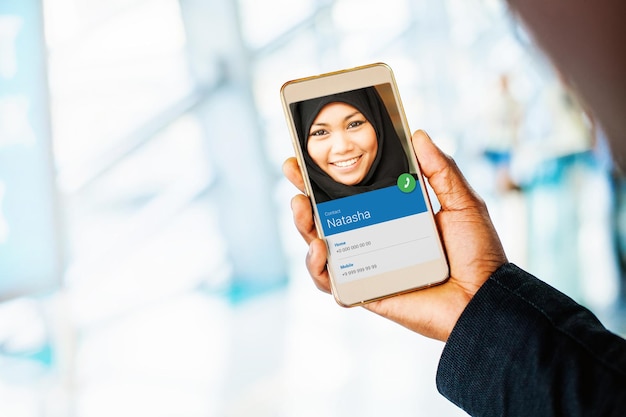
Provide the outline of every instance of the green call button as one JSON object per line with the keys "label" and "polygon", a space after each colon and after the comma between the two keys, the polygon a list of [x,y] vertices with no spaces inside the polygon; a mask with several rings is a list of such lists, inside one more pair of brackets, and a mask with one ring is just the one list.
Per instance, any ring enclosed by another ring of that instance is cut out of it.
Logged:
{"label": "green call button", "polygon": [[397,181],[397,185],[400,190],[401,191],[405,193],[409,193],[413,191],[415,189],[416,185],[416,179],[409,173],[404,173],[399,176]]}

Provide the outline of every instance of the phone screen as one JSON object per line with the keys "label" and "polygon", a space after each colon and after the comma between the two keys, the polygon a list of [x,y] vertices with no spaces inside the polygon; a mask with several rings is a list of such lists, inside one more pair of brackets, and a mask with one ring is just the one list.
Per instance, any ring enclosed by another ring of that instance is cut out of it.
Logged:
{"label": "phone screen", "polygon": [[416,180],[408,173],[402,185],[386,187],[382,189],[319,204],[317,208],[328,246],[332,262],[329,266],[333,268],[333,274],[339,282],[346,282],[392,271],[438,258],[440,254],[437,249],[436,236],[430,233],[429,218],[423,197],[414,189]]}
{"label": "phone screen", "polygon": [[330,93],[288,103],[289,118],[295,131],[294,142],[313,205],[319,234],[325,239],[328,250],[328,267],[335,296],[342,305],[351,305],[438,283],[447,278],[447,265],[422,178],[410,144],[405,119],[392,78],[387,81],[356,88],[338,87]]}

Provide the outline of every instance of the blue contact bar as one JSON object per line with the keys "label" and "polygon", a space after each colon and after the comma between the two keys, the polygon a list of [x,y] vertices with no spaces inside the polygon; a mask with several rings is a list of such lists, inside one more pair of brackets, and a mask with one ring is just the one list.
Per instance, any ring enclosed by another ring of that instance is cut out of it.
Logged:
{"label": "blue contact bar", "polygon": [[325,202],[317,205],[323,230],[326,236],[388,221],[427,211],[427,207],[419,186],[411,193],[403,193],[396,185],[385,188]]}

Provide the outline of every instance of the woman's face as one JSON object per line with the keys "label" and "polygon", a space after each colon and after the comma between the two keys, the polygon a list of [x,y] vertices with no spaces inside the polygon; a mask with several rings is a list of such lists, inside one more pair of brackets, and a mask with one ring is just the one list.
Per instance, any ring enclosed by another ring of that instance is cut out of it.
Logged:
{"label": "woman's face", "polygon": [[374,128],[361,112],[351,105],[341,102],[333,102],[323,107],[313,122],[308,135],[307,150],[314,162],[335,181],[348,185],[355,185],[361,182],[367,174],[375,159],[378,147],[376,135]]}

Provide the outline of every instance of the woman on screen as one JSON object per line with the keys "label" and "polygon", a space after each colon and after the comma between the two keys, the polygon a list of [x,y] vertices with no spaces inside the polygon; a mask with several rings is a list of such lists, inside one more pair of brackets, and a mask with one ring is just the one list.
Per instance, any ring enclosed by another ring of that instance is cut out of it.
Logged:
{"label": "woman on screen", "polygon": [[388,113],[374,86],[362,89],[326,96],[297,103],[294,108],[294,116],[298,136],[308,170],[316,202],[322,202],[395,185],[399,176],[408,171],[408,161]]}

